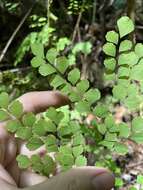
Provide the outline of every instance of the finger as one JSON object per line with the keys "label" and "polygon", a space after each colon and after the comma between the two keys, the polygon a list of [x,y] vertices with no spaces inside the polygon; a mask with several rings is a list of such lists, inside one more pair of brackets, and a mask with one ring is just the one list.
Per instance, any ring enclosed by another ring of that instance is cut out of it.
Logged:
{"label": "finger", "polygon": [[24,187],[32,186],[43,182],[47,180],[47,177],[39,175],[30,171],[22,171],[20,176],[19,187],[23,188]]}
{"label": "finger", "polygon": [[57,107],[68,104],[69,102],[68,98],[59,92],[57,91],[43,91],[39,92],[30,92],[25,94],[18,98],[18,99],[23,105],[25,113],[26,112],[33,112],[37,113],[46,110],[49,106]]}
{"label": "finger", "polygon": [[5,122],[1,122],[0,125],[0,163],[1,163],[5,166],[9,164],[15,157],[16,156],[16,152],[17,148],[15,139],[12,135],[11,136],[5,128],[6,123]]}
{"label": "finger", "polygon": [[29,150],[26,145],[26,142],[24,142],[21,140],[19,140],[18,145],[18,152],[21,154],[28,156],[29,158],[33,155],[35,154],[39,154],[39,156],[42,152],[45,156],[46,153],[46,150],[45,145],[44,145],[37,149],[33,151]]}
{"label": "finger", "polygon": [[18,190],[18,188],[14,185],[9,184],[8,182],[0,178],[0,189],[5,190]]}
{"label": "finger", "polygon": [[1,164],[0,166],[0,179],[1,179],[10,184],[14,186],[16,186],[16,184],[14,180],[13,179],[9,174],[4,168]]}
{"label": "finger", "polygon": [[111,190],[111,189],[114,185],[114,178],[112,174],[108,171],[105,169],[98,169],[94,167],[87,167],[83,168],[78,168],[69,170],[68,172],[62,173],[54,177],[43,183],[24,189],[27,190],[40,190],[38,189],[45,190],[92,190]]}
{"label": "finger", "polygon": [[10,163],[8,163],[10,164],[5,167],[6,170],[14,180],[18,186],[19,182],[20,174],[20,169],[19,168],[16,160],[15,159]]}

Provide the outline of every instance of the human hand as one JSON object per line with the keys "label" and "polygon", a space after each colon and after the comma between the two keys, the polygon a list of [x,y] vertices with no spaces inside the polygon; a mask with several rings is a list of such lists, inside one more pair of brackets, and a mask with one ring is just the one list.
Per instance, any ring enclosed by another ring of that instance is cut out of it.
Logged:
{"label": "human hand", "polygon": [[[21,141],[17,142],[15,138],[5,130],[5,123],[1,123],[0,126],[0,189],[5,190],[17,190],[24,187],[24,190],[40,190],[38,189],[45,190],[89,190],[93,189],[98,190],[109,190],[113,187],[114,183],[114,178],[110,172],[105,169],[101,169],[93,167],[89,167],[79,168],[72,169],[67,172],[59,174],[51,179],[47,179],[46,177],[39,175],[28,170],[20,170],[17,165],[16,159],[16,155],[19,153],[30,155],[35,154],[35,151],[30,151],[26,148],[25,143]],[[57,107],[63,105],[67,104],[69,102],[67,98],[56,91],[52,92],[49,91],[45,92],[33,92],[25,94],[18,99],[23,105],[25,112],[33,112],[38,113],[47,109],[48,107],[53,106]],[[37,153],[41,154],[40,153],[44,151],[44,148],[40,148]]]}

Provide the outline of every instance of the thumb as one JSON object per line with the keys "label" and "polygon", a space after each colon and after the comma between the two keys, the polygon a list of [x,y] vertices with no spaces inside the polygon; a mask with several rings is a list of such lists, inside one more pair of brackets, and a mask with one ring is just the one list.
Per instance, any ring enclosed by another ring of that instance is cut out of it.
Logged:
{"label": "thumb", "polygon": [[43,183],[24,189],[27,190],[40,190],[38,189],[45,190],[92,190],[111,190],[114,185],[114,178],[113,176],[108,170],[104,169],[98,169],[94,167],[89,167],[81,168],[83,167],[80,168],[72,169],[67,172],[63,173],[60,174],[54,177]]}

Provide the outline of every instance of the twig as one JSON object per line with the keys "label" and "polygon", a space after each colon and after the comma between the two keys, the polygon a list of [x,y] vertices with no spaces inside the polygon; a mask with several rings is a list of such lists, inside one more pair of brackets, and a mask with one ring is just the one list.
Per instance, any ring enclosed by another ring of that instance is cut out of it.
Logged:
{"label": "twig", "polygon": [[133,164],[128,166],[128,168],[133,168],[138,166],[143,165],[143,161],[141,161],[141,162]]}
{"label": "twig", "polygon": [[[127,0],[127,15],[131,18],[134,23],[135,23],[135,13],[136,1],[134,0]],[[130,37],[131,40],[135,42],[136,41],[135,36],[134,34],[131,34]]]}
{"label": "twig", "polygon": [[78,16],[78,17],[74,30],[72,40],[72,44],[73,44],[76,37],[76,35],[78,31],[79,26],[81,19],[82,15],[82,11],[81,11]]}
{"label": "twig", "polygon": [[8,71],[12,73],[16,73],[30,70],[31,69],[30,65],[29,67],[20,68],[12,69],[5,70],[0,72],[1,73],[3,73],[8,72]]}
{"label": "twig", "polygon": [[96,11],[96,0],[94,0],[93,5],[93,9],[92,20],[92,24],[95,23],[95,19]]}
{"label": "twig", "polygon": [[0,55],[0,61],[1,63],[8,49],[16,35],[24,23],[27,18],[30,14],[35,4],[35,1],[31,7],[30,7],[28,11],[22,19],[17,27],[11,36],[3,50],[1,54]]}
{"label": "twig", "polygon": [[135,21],[135,4],[136,6],[135,0],[127,0],[127,14],[133,21],[134,23]]}

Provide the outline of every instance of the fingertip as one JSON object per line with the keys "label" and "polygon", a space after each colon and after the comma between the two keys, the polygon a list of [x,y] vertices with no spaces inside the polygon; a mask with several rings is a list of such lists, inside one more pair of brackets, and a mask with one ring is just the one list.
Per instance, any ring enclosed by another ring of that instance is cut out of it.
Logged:
{"label": "fingertip", "polygon": [[111,190],[114,186],[115,180],[114,176],[111,172],[107,171],[103,173],[95,176],[92,180],[92,184],[94,189],[97,190]]}
{"label": "fingertip", "polygon": [[73,176],[78,176],[77,178],[79,179],[78,186],[83,188],[83,186],[85,190],[91,189],[96,190],[110,190],[114,187],[115,179],[113,174],[112,173],[112,172],[105,168],[100,168],[88,166],[84,167],[76,168],[73,170],[71,170],[71,173],[73,173]]}
{"label": "fingertip", "polygon": [[38,113],[44,111],[49,107],[58,107],[69,104],[70,102],[67,96],[64,95],[58,91],[40,91],[36,92],[29,92],[25,94],[18,98],[18,100],[22,103],[24,108],[24,112],[33,112]]}

